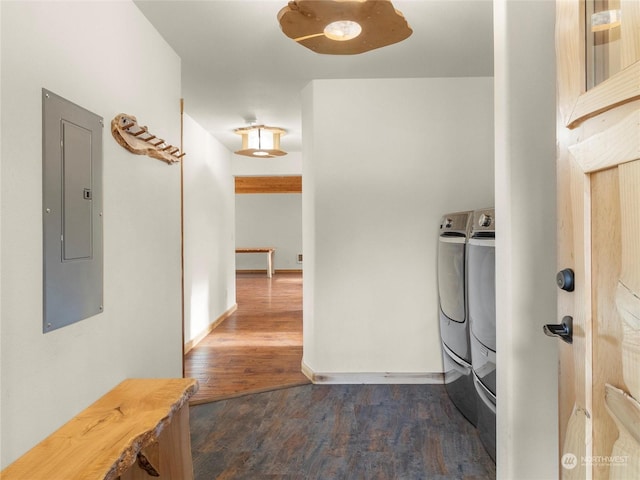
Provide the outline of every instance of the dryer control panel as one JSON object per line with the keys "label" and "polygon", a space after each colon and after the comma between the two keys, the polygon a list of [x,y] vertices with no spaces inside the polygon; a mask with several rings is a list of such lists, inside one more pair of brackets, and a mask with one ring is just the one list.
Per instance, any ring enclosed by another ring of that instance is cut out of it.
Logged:
{"label": "dryer control panel", "polygon": [[465,237],[467,236],[473,214],[472,212],[458,212],[456,213],[450,213],[443,216],[440,222],[440,236],[458,236]]}

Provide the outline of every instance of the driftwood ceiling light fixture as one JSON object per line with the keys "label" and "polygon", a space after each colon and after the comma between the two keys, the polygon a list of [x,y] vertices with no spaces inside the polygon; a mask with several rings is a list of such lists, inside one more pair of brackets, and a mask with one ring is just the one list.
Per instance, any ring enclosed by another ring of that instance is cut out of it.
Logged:
{"label": "driftwood ceiling light fixture", "polygon": [[287,152],[280,149],[280,136],[285,134],[286,130],[276,127],[271,127],[263,125],[252,125],[251,126],[235,129],[234,132],[242,136],[242,148],[234,153],[250,157],[269,158],[286,155]]}
{"label": "driftwood ceiling light fixture", "polygon": [[411,35],[412,31],[402,13],[394,8],[390,0],[294,0],[278,12],[278,20],[285,35],[307,48],[317,53],[339,55],[358,54],[400,42]]}

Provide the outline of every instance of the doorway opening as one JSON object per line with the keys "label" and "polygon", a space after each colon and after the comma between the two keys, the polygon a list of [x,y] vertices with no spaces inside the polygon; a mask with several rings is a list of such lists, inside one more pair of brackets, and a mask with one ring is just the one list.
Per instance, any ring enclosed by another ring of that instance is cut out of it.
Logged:
{"label": "doorway opening", "polygon": [[273,177],[235,177],[235,239],[236,257],[236,296],[237,310],[229,315],[192,349],[184,356],[185,376],[199,379],[200,390],[191,400],[192,404],[202,403],[310,383],[307,377],[301,373],[302,355],[302,205],[300,176]]}

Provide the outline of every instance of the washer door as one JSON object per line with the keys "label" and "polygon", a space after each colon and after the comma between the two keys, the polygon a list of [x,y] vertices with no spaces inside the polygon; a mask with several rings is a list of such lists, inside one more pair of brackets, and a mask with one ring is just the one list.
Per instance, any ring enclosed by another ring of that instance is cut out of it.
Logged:
{"label": "washer door", "polygon": [[473,334],[482,344],[496,352],[496,316],[495,293],[495,239],[489,239],[477,240],[471,239],[468,246],[467,274],[468,278],[468,303],[470,327]]}

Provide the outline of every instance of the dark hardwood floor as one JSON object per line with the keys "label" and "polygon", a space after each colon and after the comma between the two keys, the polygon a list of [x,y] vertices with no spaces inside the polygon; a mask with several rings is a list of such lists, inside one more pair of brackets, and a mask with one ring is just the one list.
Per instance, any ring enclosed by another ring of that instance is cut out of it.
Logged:
{"label": "dark hardwood floor", "polygon": [[475,480],[495,479],[495,466],[483,448],[475,429],[452,405],[442,385],[307,385],[199,405],[191,406],[191,437],[195,476],[196,480],[261,479],[386,480],[454,479]]}
{"label": "dark hardwood floor", "polygon": [[302,347],[302,273],[279,273],[270,278],[264,273],[238,273],[236,285],[237,310],[225,320],[185,356],[185,376],[198,379],[201,388],[191,400],[191,405],[309,383],[308,379],[301,373]]}

